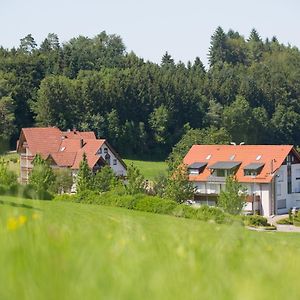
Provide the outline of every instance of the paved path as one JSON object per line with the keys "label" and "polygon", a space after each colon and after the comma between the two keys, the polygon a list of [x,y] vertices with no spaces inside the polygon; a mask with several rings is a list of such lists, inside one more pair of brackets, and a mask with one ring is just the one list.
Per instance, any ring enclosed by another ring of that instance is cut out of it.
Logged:
{"label": "paved path", "polygon": [[285,215],[278,215],[270,217],[267,218],[269,223],[276,226],[277,227],[277,231],[282,232],[300,232],[300,227],[299,227],[292,225],[283,225],[277,224],[277,221],[281,219],[289,217],[288,216],[288,214],[283,214]]}

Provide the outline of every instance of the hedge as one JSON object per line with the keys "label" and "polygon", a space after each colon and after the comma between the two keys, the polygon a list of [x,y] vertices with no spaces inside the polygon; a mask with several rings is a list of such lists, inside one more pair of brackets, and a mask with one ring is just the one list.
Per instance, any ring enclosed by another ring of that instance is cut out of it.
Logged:
{"label": "hedge", "polygon": [[233,219],[230,215],[226,214],[221,210],[219,208],[206,206],[201,206],[197,208],[192,207],[185,204],[179,204],[173,200],[163,199],[159,197],[142,194],[130,195],[119,194],[112,191],[103,193],[99,193],[91,191],[87,191],[72,195],[68,195],[64,194],[55,196],[53,200],[56,201],[70,201],[79,203],[103,205],[119,207],[141,211],[170,215],[178,217],[201,220],[204,221],[213,221],[217,223],[232,223]]}

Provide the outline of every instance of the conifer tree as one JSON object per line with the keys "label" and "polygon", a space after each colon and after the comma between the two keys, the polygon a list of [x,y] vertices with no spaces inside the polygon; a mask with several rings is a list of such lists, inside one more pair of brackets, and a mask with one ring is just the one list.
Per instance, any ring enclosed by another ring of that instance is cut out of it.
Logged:
{"label": "conifer tree", "polygon": [[77,183],[77,191],[80,192],[92,189],[93,183],[93,179],[92,172],[89,167],[86,155],[87,154],[83,153],[83,157],[81,162],[80,163],[79,171],[78,171],[76,183]]}
{"label": "conifer tree", "polygon": [[222,27],[219,26],[214,33],[211,38],[210,46],[209,51],[209,58],[210,66],[212,66],[218,62],[225,62],[227,57],[227,47],[226,43],[227,39],[226,35],[222,28]]}

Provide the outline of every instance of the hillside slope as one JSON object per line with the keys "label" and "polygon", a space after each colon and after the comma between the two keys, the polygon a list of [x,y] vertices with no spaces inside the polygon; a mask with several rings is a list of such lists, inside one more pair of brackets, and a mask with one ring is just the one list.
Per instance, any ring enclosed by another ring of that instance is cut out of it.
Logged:
{"label": "hillside slope", "polygon": [[0,235],[1,263],[0,278],[1,286],[0,299],[244,299],[285,299],[288,294],[288,299],[299,299],[300,293],[297,274],[300,267],[300,240],[297,234],[250,232],[239,226],[219,225],[115,208],[67,203],[30,201],[1,196],[0,201]]}

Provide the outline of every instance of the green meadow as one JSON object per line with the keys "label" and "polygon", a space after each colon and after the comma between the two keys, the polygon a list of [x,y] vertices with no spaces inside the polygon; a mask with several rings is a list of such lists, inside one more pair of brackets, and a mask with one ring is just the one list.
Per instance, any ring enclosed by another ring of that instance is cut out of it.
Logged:
{"label": "green meadow", "polygon": [[152,180],[157,176],[161,174],[167,175],[167,164],[163,161],[150,161],[138,160],[124,159],[125,163],[128,165],[132,164],[138,168],[141,172],[145,178],[145,179]]}
{"label": "green meadow", "polygon": [[1,256],[0,283],[1,281],[0,299],[126,299],[258,299],[300,299],[300,293],[298,275],[300,268],[300,236],[295,233],[261,232],[252,232],[238,225],[224,225],[140,212],[117,208],[61,202],[29,200],[0,196],[0,242]]}

